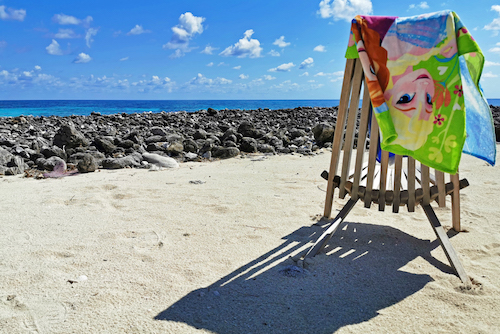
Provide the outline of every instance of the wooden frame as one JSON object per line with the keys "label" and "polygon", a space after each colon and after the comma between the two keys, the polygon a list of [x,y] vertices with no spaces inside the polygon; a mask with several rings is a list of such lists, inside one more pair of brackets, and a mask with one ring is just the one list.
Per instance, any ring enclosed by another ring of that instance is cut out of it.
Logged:
{"label": "wooden frame", "polygon": [[[334,134],[329,172],[323,172],[323,176],[328,180],[324,212],[324,217],[329,223],[322,234],[306,254],[305,258],[314,256],[323,249],[350,211],[359,200],[363,201],[366,208],[370,208],[372,203],[377,203],[379,211],[384,211],[387,205],[391,205],[393,213],[399,213],[400,206],[407,206],[408,212],[414,212],[417,205],[421,205],[452,267],[463,282],[470,285],[470,281],[431,205],[434,199],[441,208],[446,205],[446,196],[451,195],[453,230],[460,232],[460,197],[459,190],[469,185],[466,179],[460,180],[458,174],[450,175],[450,182],[445,183],[445,174],[436,170],[432,175],[428,166],[418,163],[418,167],[413,158],[396,155],[391,158],[388,151],[382,151],[380,164],[377,163],[377,153],[379,132],[377,122],[372,112],[369,133],[370,101],[368,90],[364,89],[363,104],[358,112],[360,94],[364,78],[361,62],[357,59],[347,59],[340,102],[338,110],[336,130]],[[350,197],[347,203],[334,219],[330,219],[332,208],[335,188],[339,188],[339,198]],[[363,164],[366,142],[369,138],[370,142],[367,162]],[[355,155],[354,173],[350,174],[351,156]],[[358,133],[357,148],[353,146],[356,129]],[[341,151],[343,151],[342,165],[338,174]],[[359,125],[355,126],[360,111]],[[402,167],[406,159],[406,170]]]}

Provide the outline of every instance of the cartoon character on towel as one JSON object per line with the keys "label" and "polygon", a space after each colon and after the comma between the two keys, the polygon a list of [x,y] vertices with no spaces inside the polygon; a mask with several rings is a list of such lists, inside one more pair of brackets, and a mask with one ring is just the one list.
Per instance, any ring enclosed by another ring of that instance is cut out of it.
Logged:
{"label": "cartoon character on towel", "polygon": [[432,132],[434,127],[432,115],[433,113],[433,102],[435,91],[434,81],[428,71],[424,68],[416,70],[409,66],[406,71],[400,75],[392,77],[393,87],[385,91],[384,96],[387,101],[391,117],[398,136],[391,144],[398,144],[406,149],[414,151],[421,147],[427,140],[428,135]]}

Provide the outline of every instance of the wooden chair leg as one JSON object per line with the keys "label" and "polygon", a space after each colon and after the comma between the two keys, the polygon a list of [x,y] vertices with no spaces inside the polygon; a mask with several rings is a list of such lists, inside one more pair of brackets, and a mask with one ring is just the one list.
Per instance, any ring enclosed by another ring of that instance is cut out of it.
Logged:
{"label": "wooden chair leg", "polygon": [[335,232],[348,214],[357,202],[359,200],[350,198],[347,202],[342,209],[338,214],[332,221],[330,225],[309,250],[303,258],[313,257],[324,248]]}
{"label": "wooden chair leg", "polygon": [[470,286],[470,280],[465,271],[450,241],[447,235],[439,221],[434,211],[430,205],[423,205],[423,208],[434,231],[439,240],[444,251],[452,267],[455,271],[463,283]]}

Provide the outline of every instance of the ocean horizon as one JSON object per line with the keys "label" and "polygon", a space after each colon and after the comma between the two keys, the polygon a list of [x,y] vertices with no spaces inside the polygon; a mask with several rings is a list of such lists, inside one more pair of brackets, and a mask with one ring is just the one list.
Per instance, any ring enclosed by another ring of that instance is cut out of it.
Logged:
{"label": "ocean horizon", "polygon": [[[227,109],[232,110],[238,109],[243,110],[249,110],[266,109],[272,110],[285,109],[291,109],[299,107],[334,107],[339,105],[339,99],[307,99],[305,100],[6,100],[0,101],[0,117],[35,116],[63,116],[80,115],[84,116],[89,115],[93,112],[105,115],[124,113],[128,114],[150,112],[156,113],[163,112],[175,112],[180,111],[193,112],[210,108],[221,110]],[[487,99],[488,103],[495,106],[500,105],[500,99]]]}

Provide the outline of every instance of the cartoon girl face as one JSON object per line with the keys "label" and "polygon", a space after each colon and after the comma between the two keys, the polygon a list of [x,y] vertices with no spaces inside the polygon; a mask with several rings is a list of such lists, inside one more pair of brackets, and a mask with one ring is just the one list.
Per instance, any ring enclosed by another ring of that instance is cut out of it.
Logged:
{"label": "cartoon girl face", "polygon": [[402,75],[393,77],[394,85],[392,89],[386,91],[384,95],[388,102],[389,109],[398,137],[393,143],[401,146],[410,150],[416,150],[422,146],[426,141],[428,136],[433,130],[433,123],[430,117],[433,112],[433,107],[432,102],[435,92],[434,82],[427,69],[420,69],[413,71],[413,67],[409,67]]}
{"label": "cartoon girl face", "polygon": [[416,112],[418,116],[418,120],[428,121],[433,111],[432,101],[435,93],[434,81],[429,73],[426,69],[419,69],[413,72],[410,67],[403,75],[397,77],[393,77],[394,82],[394,87],[385,93],[387,101],[392,96],[391,106],[400,111],[409,118],[414,118]]}

